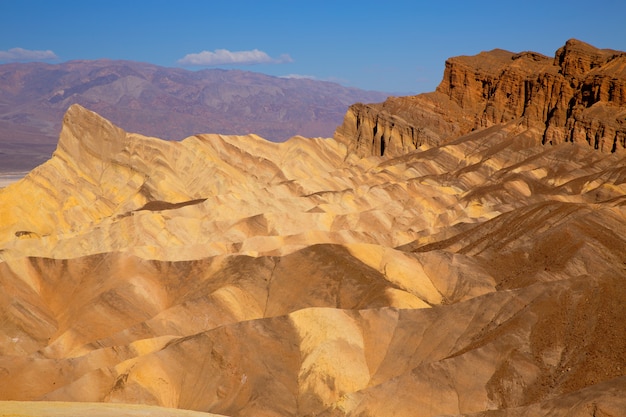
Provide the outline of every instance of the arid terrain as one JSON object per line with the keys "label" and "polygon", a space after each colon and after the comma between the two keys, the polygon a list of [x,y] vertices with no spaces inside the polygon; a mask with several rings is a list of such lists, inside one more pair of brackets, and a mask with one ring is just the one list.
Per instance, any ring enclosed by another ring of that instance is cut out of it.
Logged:
{"label": "arid terrain", "polygon": [[49,159],[57,144],[63,115],[70,105],[76,103],[95,111],[126,130],[169,140],[178,140],[191,135],[208,132],[226,134],[258,134],[269,140],[281,142],[295,135],[310,137],[329,137],[340,123],[349,105],[354,103],[384,100],[388,94],[343,87],[339,84],[304,78],[283,78],[237,70],[214,70],[191,71],[129,61],[91,60],[55,64],[33,63],[15,63],[0,65],[0,175],[9,171],[27,171]]}
{"label": "arid terrain", "polygon": [[0,415],[33,416],[75,415],[286,416],[625,416],[626,399],[626,54],[571,40],[551,58],[528,52],[519,54],[498,50],[448,60],[444,77],[436,92],[350,107],[332,139],[295,137],[277,144],[256,135],[199,134],[175,143],[126,131],[77,103],[66,110],[55,154],[16,183],[0,189],[0,400]]}

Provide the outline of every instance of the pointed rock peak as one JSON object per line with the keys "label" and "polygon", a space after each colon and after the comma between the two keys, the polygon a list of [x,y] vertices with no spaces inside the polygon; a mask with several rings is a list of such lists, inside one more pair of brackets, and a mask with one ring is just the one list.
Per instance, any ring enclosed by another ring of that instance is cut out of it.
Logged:
{"label": "pointed rock peak", "polygon": [[591,45],[576,39],[569,39],[564,46],[558,49],[555,55],[555,65],[560,66],[562,75],[576,77],[584,74],[590,70],[604,63],[612,56],[619,52],[608,49],[599,49]]}
{"label": "pointed rock peak", "polygon": [[64,117],[57,150],[66,153],[71,157],[78,160],[82,157],[85,152],[93,156],[106,159],[124,149],[127,143],[126,132],[98,114],[83,107],[77,104],[73,104],[67,111]]}
{"label": "pointed rock peak", "polygon": [[593,46],[592,45],[577,39],[573,38],[572,38],[568,40],[567,40],[564,46],[566,48],[571,48],[569,49],[576,48],[583,48],[592,50],[596,50],[597,48]]}

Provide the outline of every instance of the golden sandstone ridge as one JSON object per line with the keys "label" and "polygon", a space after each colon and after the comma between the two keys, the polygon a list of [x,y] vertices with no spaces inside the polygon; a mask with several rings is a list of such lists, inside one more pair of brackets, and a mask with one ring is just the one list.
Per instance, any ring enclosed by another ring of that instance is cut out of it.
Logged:
{"label": "golden sandstone ridge", "polygon": [[[448,97],[441,86],[422,107],[420,98],[405,98],[431,123],[411,127],[430,138],[412,147],[394,148],[396,136],[384,134],[385,155],[365,156],[364,128],[376,118],[361,118],[351,140],[346,130],[356,111],[352,107],[335,140],[295,137],[280,145],[255,136],[196,135],[175,143],[126,132],[96,114],[75,104],[67,110],[55,155],[19,181],[0,190],[0,401],[0,415],[28,416],[107,415],[246,416],[621,416],[626,406],[626,157],[619,147],[608,153],[577,139],[541,144],[544,131],[512,114],[477,112],[473,120],[437,108],[432,98]],[[625,106],[602,100],[579,111],[577,122],[619,130],[621,119],[593,119],[598,102],[604,114],[623,114]],[[408,120],[402,112],[388,113],[390,102],[362,107],[397,126]],[[494,52],[449,60],[446,78],[455,62],[480,64],[492,71]],[[601,50],[579,65],[601,67],[609,53]],[[468,91],[462,108],[483,108]],[[568,46],[589,50],[584,44],[568,42]]]}

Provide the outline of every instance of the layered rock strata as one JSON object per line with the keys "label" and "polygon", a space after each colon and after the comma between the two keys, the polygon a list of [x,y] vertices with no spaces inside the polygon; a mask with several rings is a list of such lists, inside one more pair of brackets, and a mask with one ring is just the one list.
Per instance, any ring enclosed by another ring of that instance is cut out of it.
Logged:
{"label": "layered rock strata", "polygon": [[584,143],[603,152],[613,152],[626,148],[626,52],[595,48],[573,38],[557,51],[554,58],[531,52],[514,53],[502,50],[483,52],[475,56],[462,56],[449,59],[446,63],[443,79],[435,92],[410,97],[390,98],[382,104],[352,105],[334,136],[349,145],[360,155],[398,155],[425,145],[430,146],[443,143],[471,131],[509,122],[517,123],[537,141],[552,144],[567,142]]}
{"label": "layered rock strata", "polygon": [[[70,412],[109,416],[117,403],[194,410],[174,415],[286,416],[585,415],[618,415],[626,406],[626,286],[626,162],[623,155],[597,152],[585,145],[566,143],[545,147],[516,122],[482,129],[430,149],[393,158],[359,158],[337,140],[295,138],[279,145],[255,136],[198,135],[175,143],[128,133],[80,106],[71,106],[65,117],[58,148],[52,159],[0,193],[0,400],[19,400],[20,416]],[[120,405],[115,414],[137,415],[133,406]],[[15,402],[0,403],[0,412],[15,413]],[[164,416],[163,409],[149,408],[145,411]]]}

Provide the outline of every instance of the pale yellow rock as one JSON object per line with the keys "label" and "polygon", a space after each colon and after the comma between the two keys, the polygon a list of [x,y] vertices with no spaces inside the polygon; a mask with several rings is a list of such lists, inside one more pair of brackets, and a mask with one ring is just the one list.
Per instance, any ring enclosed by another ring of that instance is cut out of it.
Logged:
{"label": "pale yellow rock", "polygon": [[408,293],[412,294],[423,301],[422,306],[427,307],[434,304],[439,304],[442,300],[441,294],[429,279],[422,266],[416,259],[408,256],[403,252],[375,245],[357,244],[346,245],[346,247],[354,257],[360,260],[367,265],[383,273],[388,280]]}
{"label": "pale yellow rock", "polygon": [[613,404],[591,388],[603,383],[623,395],[623,304],[623,272],[626,225],[624,156],[603,154],[570,143],[549,147],[532,145],[513,124],[477,131],[441,146],[420,147],[403,156],[358,158],[344,142],[296,137],[279,145],[255,136],[198,135],[174,143],[122,131],[90,111],[74,105],[67,113],[58,149],[51,159],[0,193],[0,399],[120,402],[186,408],[234,416],[403,415],[469,414],[526,407],[530,415],[545,403],[562,411],[568,407],[546,401],[570,390],[568,401],[579,393]]}
{"label": "pale yellow rock", "polygon": [[10,417],[80,417],[84,416],[105,417],[113,415],[121,417],[144,417],[148,416],[157,417],[207,417],[218,416],[217,414],[205,413],[193,411],[141,405],[131,404],[117,404],[74,402],[48,402],[0,401],[0,415]]}
{"label": "pale yellow rock", "polygon": [[354,392],[366,387],[371,377],[364,354],[364,342],[361,330],[355,321],[349,316],[340,310],[332,309],[305,309],[292,314],[290,318],[300,338],[300,348],[302,356],[302,362],[298,377],[300,389],[299,396],[299,402],[302,412],[306,413],[308,409],[314,410],[319,407],[319,403],[328,406],[335,402],[345,393]]}
{"label": "pale yellow rock", "polygon": [[[482,152],[489,152],[489,143],[468,153],[469,142],[458,141],[441,149],[441,159],[418,159],[410,164],[401,158],[397,165],[379,158],[356,159],[348,156],[346,146],[331,139],[306,140],[298,137],[282,144],[269,143],[254,135],[244,136],[198,135],[177,143],[125,133],[87,110],[74,106],[68,111],[58,150],[50,161],[37,168],[22,180],[0,191],[1,198],[17,204],[0,206],[0,241],[3,259],[24,255],[67,258],[111,251],[132,253],[140,257],[173,260],[193,259],[241,251],[255,256],[296,250],[307,244],[336,242],[347,243],[375,243],[396,247],[416,240],[424,229],[434,233],[450,224],[484,221],[511,209],[497,194],[476,194],[482,183],[487,186],[496,170],[517,164],[514,173],[537,172],[536,161],[530,159],[531,167],[523,171],[519,156],[502,151],[488,157],[489,162],[454,179],[447,174],[448,170],[477,163]],[[505,183],[506,189],[532,199],[529,183],[516,179]],[[623,186],[598,184],[585,186],[588,192],[601,188],[607,197],[619,195]],[[563,183],[543,173],[532,178],[551,184]],[[555,195],[554,199],[574,202],[581,198]],[[296,245],[287,242],[294,236],[309,237]],[[328,233],[337,233],[344,238],[338,241]]]}

